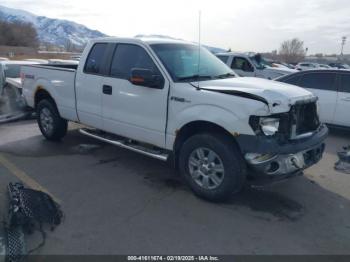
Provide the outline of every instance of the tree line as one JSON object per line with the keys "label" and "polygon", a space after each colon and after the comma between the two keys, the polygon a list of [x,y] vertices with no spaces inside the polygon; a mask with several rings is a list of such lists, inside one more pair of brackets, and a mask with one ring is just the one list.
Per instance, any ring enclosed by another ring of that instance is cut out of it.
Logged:
{"label": "tree line", "polygon": [[19,22],[12,22],[0,21],[0,45],[13,46],[36,47],[38,47],[39,43],[37,31],[31,23]]}

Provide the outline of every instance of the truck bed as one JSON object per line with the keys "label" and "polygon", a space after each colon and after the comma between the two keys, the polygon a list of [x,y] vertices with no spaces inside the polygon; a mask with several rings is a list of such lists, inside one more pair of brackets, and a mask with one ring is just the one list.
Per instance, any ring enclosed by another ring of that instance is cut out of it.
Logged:
{"label": "truck bed", "polygon": [[75,99],[75,80],[77,65],[65,64],[51,64],[49,65],[39,65],[21,66],[21,72],[23,79],[23,92],[27,105],[34,108],[35,106],[35,94],[40,88],[44,88],[56,102],[60,115],[67,120],[77,121],[77,117]]}

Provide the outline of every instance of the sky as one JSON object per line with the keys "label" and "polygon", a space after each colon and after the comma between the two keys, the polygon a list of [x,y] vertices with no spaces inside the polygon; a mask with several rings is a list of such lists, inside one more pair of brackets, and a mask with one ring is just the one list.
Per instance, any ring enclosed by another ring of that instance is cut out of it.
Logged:
{"label": "sky", "polygon": [[160,34],[197,42],[199,38],[199,10],[201,14],[201,43],[236,51],[249,51],[262,52],[278,50],[282,41],[296,37],[304,41],[304,45],[309,50],[308,54],[323,53],[327,54],[340,53],[341,41],[341,36],[349,36],[348,42],[345,46],[344,53],[350,53],[350,0],[113,0],[0,0],[0,4],[8,7],[22,9],[38,15],[75,21],[112,36],[131,37],[140,34]]}

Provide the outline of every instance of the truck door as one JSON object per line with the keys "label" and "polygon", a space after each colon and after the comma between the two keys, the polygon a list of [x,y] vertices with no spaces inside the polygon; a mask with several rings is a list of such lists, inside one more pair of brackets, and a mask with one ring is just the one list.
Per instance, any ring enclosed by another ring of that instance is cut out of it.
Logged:
{"label": "truck door", "polygon": [[[127,44],[121,43],[116,45],[112,59],[108,77],[105,78],[102,84],[106,90],[102,97],[103,126],[106,131],[116,133],[122,136],[156,145],[161,147],[165,146],[165,132],[167,117],[167,106],[169,83],[167,79],[163,77],[158,67],[152,58],[152,55],[144,47],[134,44]],[[131,72],[134,68],[151,70],[153,74],[158,75],[162,78],[164,85],[162,89],[158,89],[137,85],[131,84]]]}
{"label": "truck door", "polygon": [[102,128],[102,84],[103,76],[105,73],[107,55],[108,43],[96,43],[90,50],[90,52],[87,57],[84,67],[79,68],[76,78],[76,88],[77,110],[80,122],[84,124],[93,126],[98,128]]}
{"label": "truck door", "polygon": [[255,72],[254,67],[246,58],[242,57],[234,56],[231,65],[231,69],[232,69],[240,76],[245,76],[254,77],[255,75],[254,70]]}
{"label": "truck door", "polygon": [[344,126],[350,127],[350,118],[348,114],[349,114],[350,110],[350,74],[342,73],[340,74],[339,75],[339,80],[338,93],[337,100],[336,109],[334,117],[334,124]]}

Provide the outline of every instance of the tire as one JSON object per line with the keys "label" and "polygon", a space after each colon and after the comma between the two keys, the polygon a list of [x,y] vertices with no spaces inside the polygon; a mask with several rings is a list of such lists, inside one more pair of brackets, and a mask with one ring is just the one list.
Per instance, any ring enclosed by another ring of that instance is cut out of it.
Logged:
{"label": "tire", "polygon": [[42,99],[38,104],[36,110],[37,120],[40,130],[42,134],[47,140],[54,141],[58,141],[62,139],[66,135],[68,126],[68,122],[64,119],[60,117],[59,113],[55,104],[52,100],[48,99]]}
{"label": "tire", "polygon": [[[214,202],[223,201],[229,198],[232,194],[240,191],[245,183],[246,177],[246,167],[245,162],[239,149],[231,139],[225,135],[219,134],[214,135],[204,133],[195,135],[186,140],[180,150],[179,163],[180,171],[194,193],[201,198]],[[204,156],[207,161],[200,161],[200,155]]]}

